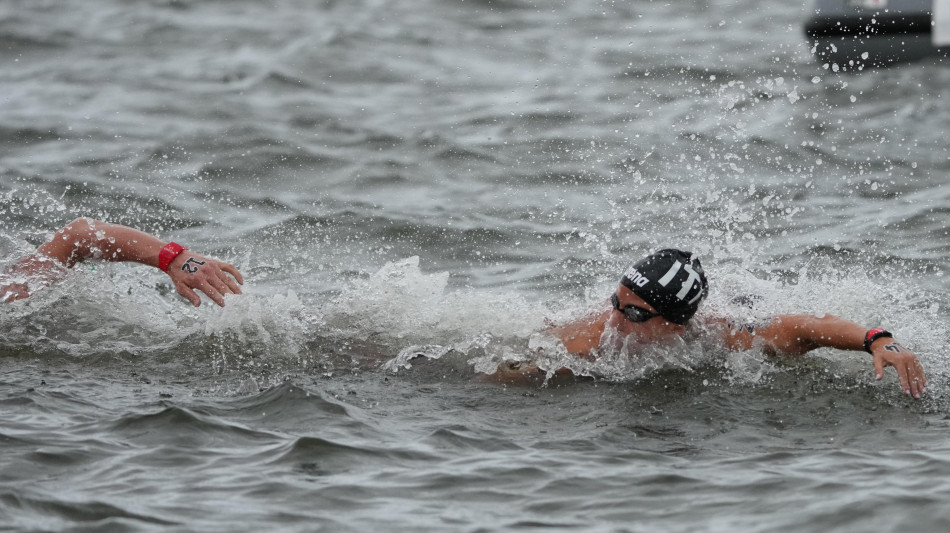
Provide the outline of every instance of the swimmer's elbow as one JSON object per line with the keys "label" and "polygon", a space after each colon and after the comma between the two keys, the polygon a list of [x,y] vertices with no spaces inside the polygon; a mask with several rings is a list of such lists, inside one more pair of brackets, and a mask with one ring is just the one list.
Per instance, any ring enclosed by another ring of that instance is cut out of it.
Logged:
{"label": "swimmer's elbow", "polygon": [[66,225],[61,231],[62,236],[66,239],[73,239],[85,242],[93,242],[96,238],[96,234],[97,226],[102,227],[107,223],[86,217],[79,217]]}
{"label": "swimmer's elbow", "polygon": [[69,267],[90,257],[93,249],[97,247],[99,239],[97,235],[97,230],[104,229],[105,223],[86,217],[80,217],[67,224],[53,236],[53,238],[38,249],[39,254],[55,260],[68,267]]}

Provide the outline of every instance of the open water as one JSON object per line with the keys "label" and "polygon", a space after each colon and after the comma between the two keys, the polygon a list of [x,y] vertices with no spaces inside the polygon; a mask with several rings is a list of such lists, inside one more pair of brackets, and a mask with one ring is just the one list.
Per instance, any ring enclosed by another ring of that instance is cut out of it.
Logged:
{"label": "open water", "polygon": [[[779,1],[291,0],[8,0],[0,4],[0,261],[9,265],[77,215],[138,227],[233,262],[246,274],[245,295],[194,310],[175,294],[165,274],[142,266],[88,263],[60,284],[0,310],[0,530],[21,531],[946,531],[950,525],[950,349],[947,263],[950,259],[950,69],[934,60],[881,70],[834,69],[813,58],[801,32],[806,5]],[[931,379],[927,397],[917,402],[902,395],[893,374],[875,383],[867,353],[822,350],[794,360],[687,345],[580,367],[590,378],[506,386],[485,378],[503,361],[541,361],[555,351],[540,330],[602,305],[626,263],[668,245],[700,252],[712,282],[706,313],[830,313],[890,330],[919,355]],[[752,295],[754,311],[732,305],[734,297]]]}

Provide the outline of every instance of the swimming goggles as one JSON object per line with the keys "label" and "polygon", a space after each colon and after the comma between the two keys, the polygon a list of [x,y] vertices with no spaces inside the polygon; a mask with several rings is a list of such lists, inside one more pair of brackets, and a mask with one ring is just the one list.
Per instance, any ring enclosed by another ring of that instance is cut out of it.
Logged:
{"label": "swimming goggles", "polygon": [[654,317],[661,316],[660,314],[651,311],[634,305],[630,305],[623,308],[620,307],[619,298],[615,292],[611,297],[611,301],[614,309],[621,312],[627,320],[636,323],[644,322]]}

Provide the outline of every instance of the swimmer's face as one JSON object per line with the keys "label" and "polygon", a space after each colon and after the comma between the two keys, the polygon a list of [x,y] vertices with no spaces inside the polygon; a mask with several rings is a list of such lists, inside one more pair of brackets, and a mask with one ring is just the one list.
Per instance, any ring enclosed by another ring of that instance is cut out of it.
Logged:
{"label": "swimmer's face", "polygon": [[[620,335],[625,336],[636,333],[637,338],[644,342],[650,342],[661,341],[682,334],[686,327],[673,323],[660,316],[654,308],[624,285],[619,285],[615,293],[617,305],[612,308],[607,319],[606,326],[616,330]],[[655,315],[642,322],[631,321],[621,310],[630,306],[639,308]]]}

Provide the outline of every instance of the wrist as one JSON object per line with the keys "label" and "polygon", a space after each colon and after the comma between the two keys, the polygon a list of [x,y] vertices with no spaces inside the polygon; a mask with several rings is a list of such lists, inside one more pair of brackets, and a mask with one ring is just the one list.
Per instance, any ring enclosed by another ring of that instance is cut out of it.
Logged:
{"label": "wrist", "polygon": [[158,268],[167,273],[171,263],[183,252],[188,249],[174,242],[170,242],[163,247],[159,253],[158,260]]}
{"label": "wrist", "polygon": [[883,328],[875,328],[869,330],[866,332],[863,345],[865,350],[869,353],[873,353],[871,347],[875,341],[881,338],[893,338],[893,336],[890,332]]}

